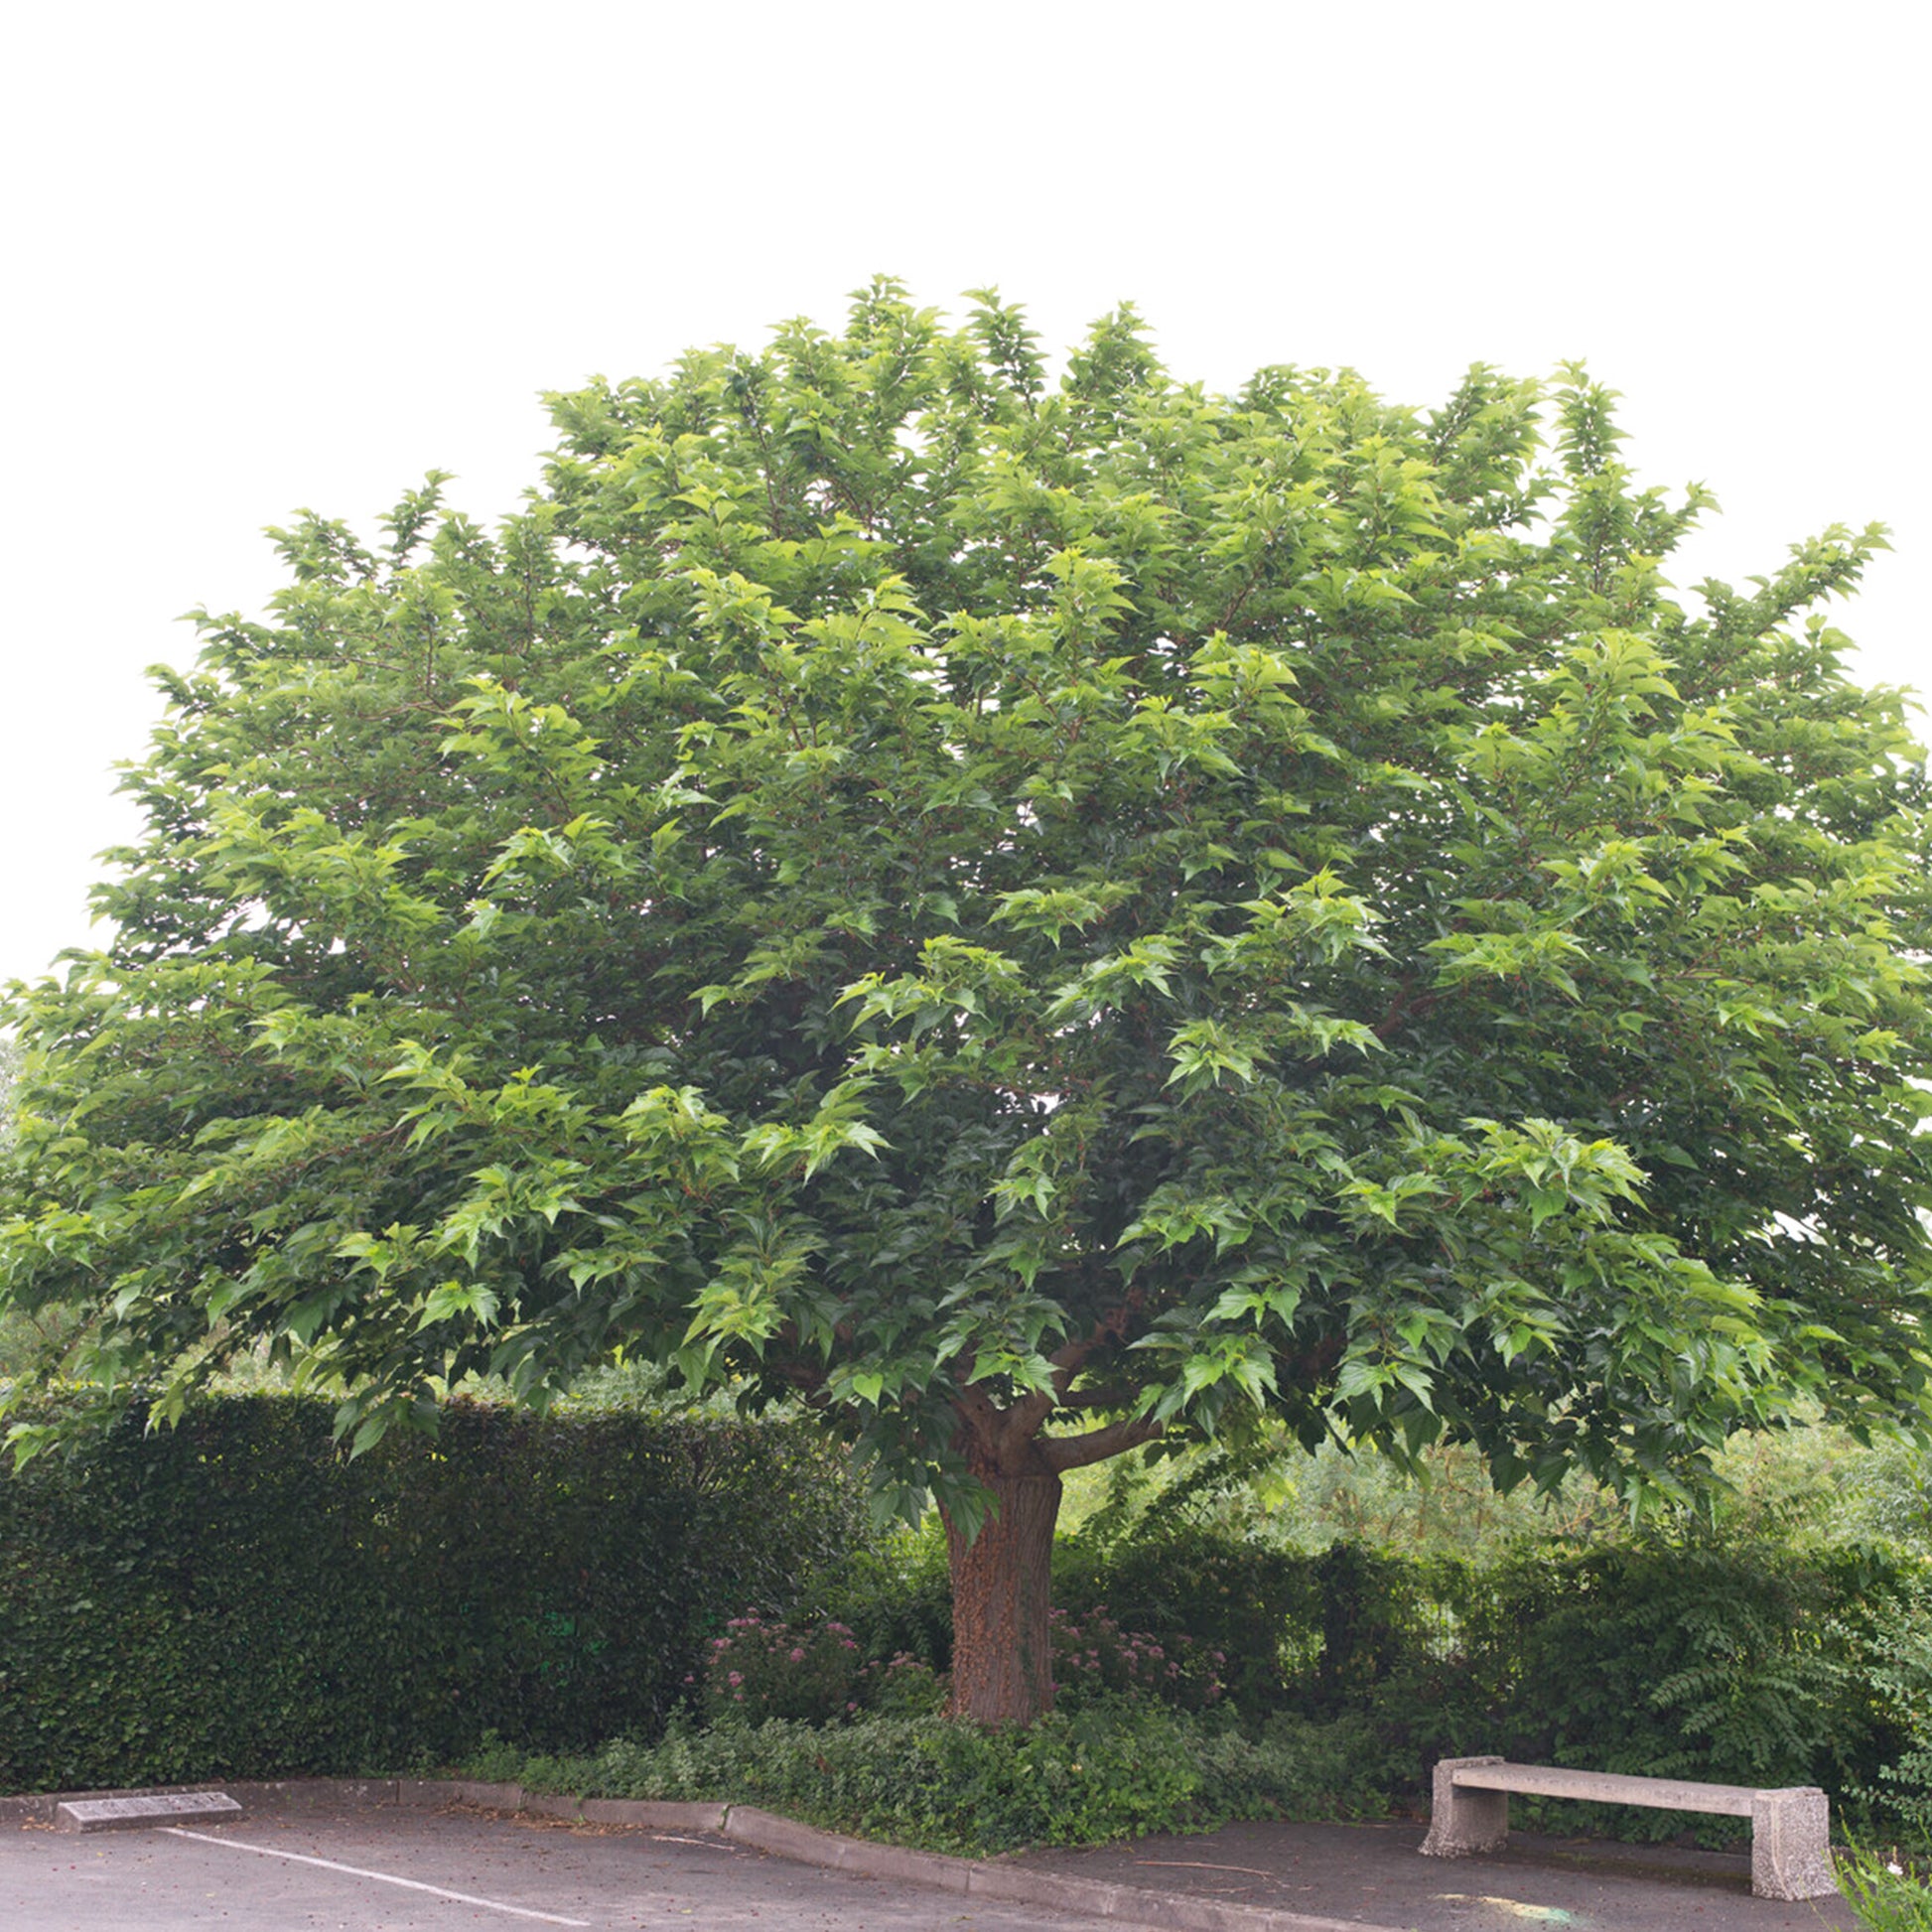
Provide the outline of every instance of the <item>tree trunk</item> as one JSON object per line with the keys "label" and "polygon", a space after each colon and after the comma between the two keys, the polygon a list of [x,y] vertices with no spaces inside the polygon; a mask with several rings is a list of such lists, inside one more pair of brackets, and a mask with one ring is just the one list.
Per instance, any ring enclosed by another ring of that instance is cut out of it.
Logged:
{"label": "tree trunk", "polygon": [[1062,1484],[1056,1472],[1017,1475],[982,1473],[980,1479],[993,1494],[995,1507],[969,1546],[948,1518],[946,1525],[954,1619],[951,1715],[989,1725],[1028,1724],[1051,1707],[1053,1692],[1050,1629],[1050,1558]]}

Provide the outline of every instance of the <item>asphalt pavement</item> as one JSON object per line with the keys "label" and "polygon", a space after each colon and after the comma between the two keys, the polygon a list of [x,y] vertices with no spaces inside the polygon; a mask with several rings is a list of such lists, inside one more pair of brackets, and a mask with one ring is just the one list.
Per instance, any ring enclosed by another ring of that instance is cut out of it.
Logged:
{"label": "asphalt pavement", "polygon": [[1515,1833],[1501,1855],[1450,1861],[1420,1856],[1423,1822],[1353,1824],[1239,1824],[1202,1836],[1160,1836],[1082,1851],[1027,1853],[1010,1863],[1043,1873],[1143,1888],[1164,1898],[1148,1920],[1152,1925],[1175,1925],[1174,1901],[1214,1901],[1260,1913],[1304,1916],[1335,1925],[1399,1929],[1403,1932],[1521,1932],[1539,1925],[1573,1932],[1854,1932],[1863,1923],[1841,1898],[1789,1903],[1751,1895],[1748,1854],[1718,1854]]}
{"label": "asphalt pavement", "polygon": [[1450,1862],[1420,1857],[1421,1824],[1244,1824],[1205,1834],[976,1862],[912,1854],[817,1832],[746,1807],[647,1807],[528,1798],[510,1786],[226,1786],[250,1808],[239,1822],[77,1835],[54,1830],[53,1799],[0,1801],[0,1932],[201,1932],[219,1925],[254,1932],[468,1932],[468,1928],[708,1928],[736,1932],[1076,1932],[1102,1924],[1187,1932],[1508,1932],[1544,1925],[1579,1932],[1856,1932],[1858,1917],[1838,1898],[1790,1904],[1752,1897],[1745,1857],[1515,1835],[1503,1855]]}

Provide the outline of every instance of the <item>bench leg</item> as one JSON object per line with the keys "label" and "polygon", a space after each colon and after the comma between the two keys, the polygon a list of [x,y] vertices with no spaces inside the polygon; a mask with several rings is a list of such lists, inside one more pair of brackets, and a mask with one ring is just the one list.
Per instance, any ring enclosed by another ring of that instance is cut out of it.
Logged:
{"label": "bench leg", "polygon": [[1508,1833],[1508,1796],[1507,1792],[1457,1788],[1453,1774],[1460,1768],[1504,1763],[1501,1757],[1487,1756],[1438,1761],[1434,1769],[1430,1832],[1419,1850],[1426,1856],[1456,1858],[1497,1851],[1503,1847]]}
{"label": "bench leg", "polygon": [[1810,1788],[1756,1793],[1752,1809],[1752,1891],[1756,1896],[1785,1900],[1801,1900],[1837,1894],[1838,1888],[1829,1847],[1829,1801],[1822,1790]]}

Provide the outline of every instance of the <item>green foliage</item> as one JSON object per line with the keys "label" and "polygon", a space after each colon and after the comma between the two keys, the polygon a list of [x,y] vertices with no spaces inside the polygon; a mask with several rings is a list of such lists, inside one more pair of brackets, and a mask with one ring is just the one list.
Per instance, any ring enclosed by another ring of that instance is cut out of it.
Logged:
{"label": "green foliage", "polygon": [[1255,1738],[1141,1698],[1110,1697],[1071,1713],[1052,1713],[1021,1731],[938,1721],[867,1716],[828,1729],[779,1721],[694,1732],[677,1724],[652,1746],[620,1739],[587,1756],[534,1759],[498,1748],[471,1761],[470,1773],[582,1796],[755,1802],[825,1826],[948,1852],[985,1856],[1035,1845],[1082,1844],[1156,1831],[1205,1830],[1239,1817],[1335,1815],[1381,1808],[1350,1764],[1359,1732],[1285,1724]]}
{"label": "green foliage", "polygon": [[227,1358],[266,1348],[365,1447],[477,1371],[537,1403],[621,1352],[756,1398],[809,1390],[873,1452],[887,1501],[975,1507],[971,1472],[1015,1457],[1069,1467],[1168,1431],[1238,1436],[1259,1417],[1410,1455],[1439,1441],[1473,1443],[1507,1484],[1582,1469],[1621,1489],[1679,1485],[1726,1435],[1812,1405],[1860,1427],[1921,1426],[1931,1187],[1924,781],[1896,694],[1858,689],[1818,604],[1855,586],[1881,535],[1831,530],[1743,592],[1713,583],[1687,611],[1660,574],[1706,499],[1666,500],[1619,461],[1610,394],[1573,369],[1546,387],[1478,367],[1434,411],[1389,405],[1352,375],[1271,366],[1227,397],[1171,378],[1127,308],[1101,321],[1054,385],[1018,310],[985,293],[957,329],[876,282],[838,335],[788,323],[762,348],[694,351],[667,376],[552,397],[559,442],[529,507],[492,535],[442,507],[440,477],[395,505],[377,545],[316,515],[275,534],[290,579],[265,622],[213,616],[130,788],[147,824],[98,896],[112,945],[9,1004],[25,1049],[18,1137],[0,1163],[0,1303],[80,1311],[73,1366],[112,1395],[151,1373],[170,1422]]}
{"label": "green foliage", "polygon": [[[1055,1593],[1068,1606],[1102,1602],[1170,1649],[1191,1644],[1227,1655],[1231,1705],[1249,1726],[1285,1717],[1361,1725],[1358,1772],[1385,1791],[1420,1798],[1435,1758],[1491,1751],[1525,1761],[1750,1784],[1821,1784],[1844,1815],[1932,1843],[1932,1574],[1922,1553],[1879,1546],[1793,1545],[1761,1537],[1663,1539],[1652,1536],[1592,1547],[1545,1543],[1480,1563],[1332,1544],[1313,1554],[1239,1540],[1209,1526],[1154,1515],[1131,1537],[1061,1540]],[[1599,1827],[1639,1839],[1715,1829],[1697,1820],[1641,1812],[1593,1814]],[[1547,1811],[1552,1827],[1571,1831],[1591,1814],[1568,1806]]]}
{"label": "green foliage", "polygon": [[1802,1558],[1772,1546],[1624,1548],[1553,1562],[1524,1558],[1486,1581],[1495,1593],[1478,1673],[1493,1691],[1505,1672],[1520,1754],[1558,1763],[1588,1760],[1595,1767],[1766,1786],[1817,1783],[1839,1790],[1876,1741],[1862,1656],[1843,1639],[1837,1618],[1852,1607],[1897,1591],[1897,1567],[1856,1552]]}
{"label": "green foliage", "polygon": [[1240,1540],[1186,1523],[1163,1522],[1147,1535],[1116,1542],[1064,1538],[1055,1550],[1054,1597],[1072,1616],[1084,1616],[1107,1604],[1121,1623],[1174,1647],[1188,1646],[1226,1661],[1215,1667],[1234,1706],[1256,1716],[1283,1708],[1289,1699],[1288,1687],[1320,1655],[1320,1591],[1312,1563],[1301,1552]]}
{"label": "green foliage", "polygon": [[862,1674],[862,1708],[884,1717],[923,1718],[939,1716],[947,1707],[950,1688],[948,1679],[922,1659],[907,1651],[897,1651],[889,1657],[868,1662]]}
{"label": "green foliage", "polygon": [[1932,1895],[1922,1875],[1905,1863],[1895,1851],[1889,1853],[1855,1845],[1837,1854],[1837,1874],[1842,1891],[1870,1932],[1932,1932]]}
{"label": "green foliage", "polygon": [[[1477,1561],[1498,1557],[1519,1541],[1613,1541],[1630,1530],[1630,1511],[1613,1493],[1576,1471],[1550,1490],[1499,1492],[1480,1454],[1467,1445],[1436,1444],[1405,1464],[1329,1440],[1311,1452],[1284,1432],[1263,1429],[1248,1443],[1199,1445],[1146,1465],[1114,1462],[1103,1479],[1088,1476],[1089,1507],[1073,1509],[1082,1534],[1154,1536],[1165,1519],[1179,1519],[1228,1539],[1316,1551],[1337,1542],[1420,1555],[1460,1555]],[[1733,1455],[1728,1444],[1712,1458],[1722,1480]]]}
{"label": "green foliage", "polygon": [[1839,1610],[1832,1635],[1853,1648],[1861,1660],[1881,1744],[1849,1793],[1879,1821],[1897,1823],[1921,1846],[1932,1846],[1932,1577],[1923,1569],[1887,1581],[1888,1587]]}
{"label": "green foliage", "polygon": [[435,1444],[399,1436],[351,1462],[331,1442],[328,1406],[285,1398],[212,1399],[171,1431],[144,1434],[139,1415],[73,1458],[44,1458],[0,1482],[0,1788],[81,1789],[210,1777],[381,1771],[470,1749],[488,1725],[531,1747],[584,1746],[620,1725],[647,1732],[664,1722],[707,1636],[747,1599],[782,1603],[854,1534],[851,1492],[814,1433],[616,1416],[532,1421],[477,1404],[452,1407]]}
{"label": "green foliage", "polygon": [[1845,1430],[1795,1419],[1789,1427],[1735,1436],[1711,1457],[1717,1484],[1688,1505],[1655,1505],[1636,1515],[1610,1492],[1576,1472],[1548,1493],[1498,1493],[1479,1455],[1464,1446],[1438,1445],[1422,1452],[1410,1468],[1330,1441],[1310,1454],[1290,1438],[1265,1430],[1249,1443],[1197,1445],[1149,1462],[1122,1461],[1075,1475],[1061,1523],[1084,1545],[1156,1540],[1178,1522],[1228,1545],[1254,1543],[1314,1552],[1340,1542],[1417,1557],[1457,1556],[1486,1567],[1526,1545],[1602,1546],[1662,1537],[1789,1544],[1798,1550],[1891,1543],[1932,1556],[1932,1465],[1922,1448],[1897,1440],[1862,1443]]}
{"label": "green foliage", "polygon": [[913,1529],[898,1526],[853,1550],[847,1560],[823,1574],[808,1603],[814,1613],[849,1625],[865,1656],[875,1660],[903,1652],[915,1656],[942,1673],[950,1670],[952,1650],[952,1602],[945,1536],[935,1514]]}
{"label": "green foliage", "polygon": [[[837,1619],[799,1614],[788,1619],[751,1614],[731,1619],[721,1634],[709,1640],[701,1668],[691,1679],[707,1723],[759,1725],[772,1719],[817,1725],[839,1724],[863,1711],[903,1716],[929,1715],[939,1710],[947,1687],[942,1669],[932,1661],[950,1654],[950,1638],[930,1644],[924,1654],[862,1644],[851,1626]],[[1098,1603],[1088,1610],[1050,1612],[1052,1668],[1057,1708],[1064,1712],[1120,1696],[1148,1698],[1179,1710],[1202,1711],[1219,1703],[1225,1695],[1229,1657],[1182,1630],[1161,1635],[1125,1627]],[[907,1627],[903,1609],[875,1595],[869,1629],[895,1631]],[[944,1595],[933,1592],[943,1614]]]}
{"label": "green foliage", "polygon": [[1909,1546],[1932,1556],[1932,1459],[1908,1445],[1889,1442],[1859,1449],[1830,1471],[1827,1479],[1831,1505],[1828,1510],[1817,1510],[1814,1490],[1809,1532],[1816,1536],[1828,1521],[1855,1538]]}
{"label": "green foliage", "polygon": [[[1149,1682],[1088,1698],[1076,1677],[1037,1746],[966,1725],[967,1740],[941,1749],[861,1712],[850,1739],[798,1725],[729,1725],[703,1736],[678,1728],[658,1748],[623,1743],[536,1774],[562,1788],[624,1795],[726,1798],[785,1805],[828,1824],[956,1849],[986,1849],[1249,1816],[1363,1812],[1422,1800],[1436,1758],[1491,1751],[1524,1760],[1756,1785],[1821,1784],[1856,1831],[1932,1840],[1932,1580],[1921,1557],[1878,1549],[1797,1549],[1759,1541],[1525,1549],[1499,1564],[1414,1558],[1333,1546],[1314,1555],[1222,1544],[1198,1527],[1153,1552],[1119,1540],[1099,1554],[1063,1539],[1058,1584],[1068,1601],[1109,1587],[1124,1604],[1138,1585],[1160,1585],[1137,1602],[1164,1650],[1201,1654],[1232,1628],[1265,1635],[1266,1666],[1230,1655],[1245,1697],[1200,1713],[1164,1704]],[[1023,1783],[1102,1725],[1121,1731],[1129,1754],[1156,1740],[1186,1755],[1186,1790],[1173,1808],[1074,1810],[1067,1796]],[[1522,1801],[1523,1822],[1644,1841],[1693,1833],[1708,1843],[1727,1842],[1736,1828],[1696,1816]],[[530,1777],[513,1763],[488,1775]]]}

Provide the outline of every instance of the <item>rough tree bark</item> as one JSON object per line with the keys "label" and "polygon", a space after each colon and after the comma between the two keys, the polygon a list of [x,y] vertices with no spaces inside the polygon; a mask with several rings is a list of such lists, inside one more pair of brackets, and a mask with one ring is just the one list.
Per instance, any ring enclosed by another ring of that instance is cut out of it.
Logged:
{"label": "rough tree bark", "polygon": [[[959,1445],[975,1477],[991,1493],[992,1507],[975,1538],[968,1539],[949,1515],[945,1518],[954,1621],[951,1715],[987,1725],[1029,1724],[1051,1708],[1052,1694],[1050,1571],[1053,1536],[1062,1489],[1061,1472],[1132,1449],[1160,1434],[1160,1426],[1143,1419],[1124,1420],[1069,1437],[1048,1437],[1042,1431],[1055,1399],[1038,1394],[1002,1409],[979,1386],[969,1386],[956,1407]],[[1063,1381],[1069,1379],[1085,1351],[1070,1348],[1054,1359]]]}
{"label": "rough tree bark", "polygon": [[988,1725],[1028,1724],[1051,1707],[1053,1691],[1050,1633],[1050,1567],[1054,1528],[1063,1487],[1057,1472],[1017,1475],[985,1473],[980,1478],[993,1493],[993,1510],[969,1544],[949,1518],[946,1523],[954,1620],[952,1715]]}

